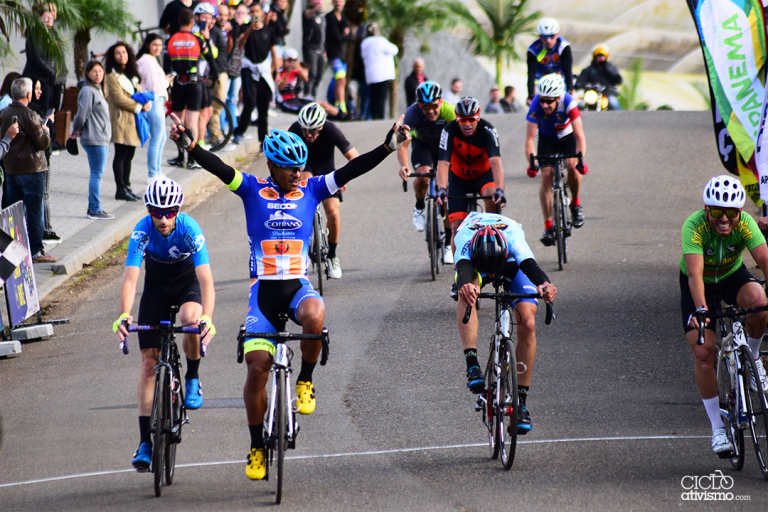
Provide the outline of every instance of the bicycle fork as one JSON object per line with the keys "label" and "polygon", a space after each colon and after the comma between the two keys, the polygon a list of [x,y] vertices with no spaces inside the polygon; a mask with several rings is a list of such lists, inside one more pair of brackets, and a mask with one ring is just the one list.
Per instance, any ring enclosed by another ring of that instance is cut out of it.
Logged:
{"label": "bicycle fork", "polygon": [[295,409],[294,404],[293,392],[290,385],[290,373],[287,344],[282,343],[277,343],[274,359],[274,364],[271,370],[273,374],[271,399],[269,405],[267,427],[267,438],[271,444],[274,434],[277,429],[275,423],[275,413],[277,405],[277,375],[276,370],[280,369],[284,369],[285,378],[283,385],[285,389],[287,422],[286,429],[286,436],[289,447],[293,448],[294,438],[294,414]]}
{"label": "bicycle fork", "polygon": [[732,325],[732,334],[729,334],[723,341],[723,350],[731,349],[730,355],[726,359],[727,368],[731,385],[731,389],[736,390],[737,396],[733,397],[736,405],[737,415],[737,421],[740,428],[746,428],[747,420],[746,413],[747,409],[746,396],[746,391],[744,388],[744,379],[737,378],[739,374],[745,375],[748,370],[741,365],[739,358],[735,355],[738,348],[747,345],[744,334],[742,324],[738,321],[734,321]]}

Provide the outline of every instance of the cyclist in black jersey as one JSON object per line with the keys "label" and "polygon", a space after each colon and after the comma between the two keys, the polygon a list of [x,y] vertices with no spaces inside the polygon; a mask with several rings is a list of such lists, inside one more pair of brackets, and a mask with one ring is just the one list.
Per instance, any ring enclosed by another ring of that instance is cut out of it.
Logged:
{"label": "cyclist in black jersey", "polygon": [[[308,152],[306,168],[302,174],[303,179],[328,174],[336,170],[335,166],[334,153],[337,147],[349,162],[359,156],[358,152],[334,123],[326,120],[326,112],[322,106],[314,102],[303,107],[299,113],[298,120],[291,125],[289,131],[299,136],[306,144]],[[327,221],[329,249],[327,259],[328,274],[329,278],[337,279],[342,277],[342,271],[336,251],[340,236],[340,203],[343,199],[341,194],[346,190],[346,185],[331,197],[323,201],[323,206],[326,213]]]}

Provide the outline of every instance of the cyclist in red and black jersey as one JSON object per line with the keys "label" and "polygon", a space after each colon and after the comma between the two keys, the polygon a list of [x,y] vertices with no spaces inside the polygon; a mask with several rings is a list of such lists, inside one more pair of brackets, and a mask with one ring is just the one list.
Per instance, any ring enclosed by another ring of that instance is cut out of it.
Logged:
{"label": "cyclist in red and black jersey", "polygon": [[[464,97],[457,103],[455,110],[457,118],[446,125],[441,134],[438,157],[437,184],[439,189],[437,203],[441,205],[446,202],[448,196],[462,196],[475,193],[490,197],[484,200],[486,212],[499,213],[506,200],[504,193],[504,179],[498,135],[493,126],[488,122],[480,118],[480,105],[477,99]],[[461,199],[449,199],[448,204],[448,217],[452,230],[451,245],[454,252],[453,237],[462,221],[468,216],[468,201]],[[494,189],[492,196],[488,193]]]}

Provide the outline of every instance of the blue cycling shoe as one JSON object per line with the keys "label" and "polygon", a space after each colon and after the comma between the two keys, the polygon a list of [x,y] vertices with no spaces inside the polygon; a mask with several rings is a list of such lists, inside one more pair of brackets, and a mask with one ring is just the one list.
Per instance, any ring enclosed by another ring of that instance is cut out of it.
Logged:
{"label": "blue cycling shoe", "polygon": [[151,442],[142,442],[139,447],[134,456],[132,463],[133,467],[139,472],[145,472],[149,469],[151,461],[152,446]]}
{"label": "blue cycling shoe", "polygon": [[530,415],[525,405],[521,405],[518,410],[518,420],[517,433],[520,435],[524,435],[532,430],[532,426],[531,422]]}
{"label": "blue cycling shoe", "polygon": [[471,392],[477,394],[482,393],[485,389],[485,384],[483,375],[479,367],[474,366],[467,371],[467,385]]}
{"label": "blue cycling shoe", "polygon": [[184,404],[187,409],[193,409],[191,410],[199,409],[203,404],[203,399],[201,387],[198,378],[185,380],[185,397]]}

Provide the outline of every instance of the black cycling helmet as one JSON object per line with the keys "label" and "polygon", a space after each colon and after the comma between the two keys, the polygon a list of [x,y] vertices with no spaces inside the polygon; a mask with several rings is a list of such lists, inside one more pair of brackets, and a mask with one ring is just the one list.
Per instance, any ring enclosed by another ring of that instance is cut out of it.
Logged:
{"label": "black cycling helmet", "polygon": [[426,81],[419,86],[416,91],[417,103],[430,103],[435,102],[442,98],[442,90],[439,84],[433,81]]}
{"label": "black cycling helmet", "polygon": [[466,118],[473,117],[479,115],[481,108],[480,103],[475,98],[469,97],[462,97],[458,102],[455,107],[455,112],[458,117],[462,118]]}
{"label": "black cycling helmet", "polygon": [[506,238],[500,230],[493,226],[486,226],[479,229],[474,235],[470,244],[470,258],[476,270],[482,273],[489,274],[496,274],[503,268],[508,258],[508,244]]}

